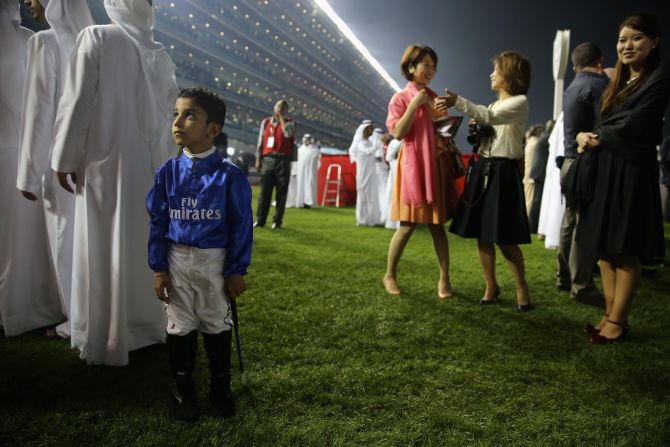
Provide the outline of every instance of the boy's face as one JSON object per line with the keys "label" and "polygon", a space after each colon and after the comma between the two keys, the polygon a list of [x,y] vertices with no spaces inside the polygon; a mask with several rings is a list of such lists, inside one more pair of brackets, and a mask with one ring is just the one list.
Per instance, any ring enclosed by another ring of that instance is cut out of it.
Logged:
{"label": "boy's face", "polygon": [[206,151],[212,147],[214,138],[220,133],[220,126],[213,122],[207,122],[207,115],[205,111],[194,102],[192,98],[183,98],[179,97],[176,101],[173,117],[172,134],[176,144],[187,147],[191,153],[198,153]]}

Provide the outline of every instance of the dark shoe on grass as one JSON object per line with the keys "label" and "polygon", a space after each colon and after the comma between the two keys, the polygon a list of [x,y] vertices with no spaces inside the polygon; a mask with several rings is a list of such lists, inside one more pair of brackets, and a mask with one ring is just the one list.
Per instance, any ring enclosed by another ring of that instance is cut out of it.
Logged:
{"label": "dark shoe on grass", "polygon": [[526,304],[517,304],[516,308],[517,310],[517,312],[524,313],[528,312],[534,309],[535,308],[534,304],[533,306],[530,302]]}
{"label": "dark shoe on grass", "polygon": [[221,378],[212,379],[210,383],[210,392],[209,394],[210,400],[217,415],[225,418],[234,416],[236,412],[236,409],[234,397],[230,388],[230,377],[219,377]]}
{"label": "dark shoe on grass", "polygon": [[558,290],[570,292],[571,290],[571,285],[569,282],[568,284],[562,283],[558,283],[556,286]]}
{"label": "dark shoe on grass", "polygon": [[172,419],[179,422],[191,423],[196,421],[199,417],[196,399],[195,385],[190,377],[185,377],[177,380],[174,385],[170,397],[170,414]]}
{"label": "dark shoe on grass", "polygon": [[576,301],[580,303],[600,308],[605,308],[605,303],[604,296],[596,289],[592,290],[584,293],[580,293],[579,295],[575,295],[571,293],[571,298]]}
{"label": "dark shoe on grass", "polygon": [[480,305],[487,305],[494,304],[498,302],[498,299],[501,293],[501,288],[497,285],[496,284],[496,288],[492,297],[491,298],[487,298],[486,296],[482,297],[479,301]]}

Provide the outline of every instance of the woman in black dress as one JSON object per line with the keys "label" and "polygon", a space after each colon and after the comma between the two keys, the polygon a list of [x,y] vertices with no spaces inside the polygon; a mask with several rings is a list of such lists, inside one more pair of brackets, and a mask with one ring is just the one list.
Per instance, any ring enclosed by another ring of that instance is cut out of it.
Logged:
{"label": "woman in black dress", "polygon": [[660,61],[660,28],[655,17],[644,15],[629,16],[620,26],[617,47],[618,60],[613,78],[602,99],[601,111],[602,122],[593,132],[582,132],[576,137],[580,152],[585,152],[577,169],[575,187],[581,200],[576,240],[588,248],[599,251],[601,275],[606,303],[606,313],[598,324],[586,327],[594,344],[612,343],[622,340],[628,329],[627,321],[632,301],[640,280],[640,257],[663,257],[665,252],[656,149],[662,138],[663,116],[670,97],[670,69]]}
{"label": "woman in black dress", "polygon": [[478,105],[450,91],[446,91],[446,95],[439,98],[436,105],[439,110],[451,107],[470,117],[477,123],[479,146],[478,158],[467,178],[462,200],[450,227],[451,232],[467,238],[476,238],[479,258],[486,283],[484,295],[480,301],[482,305],[495,303],[500,293],[495,271],[496,245],[500,248],[515,278],[517,310],[523,313],[532,309],[525,273],[524,257],[519,245],[531,243],[521,175],[524,145],[523,141],[529,110],[526,94],[530,86],[531,70],[529,61],[520,53],[513,51],[506,51],[493,58],[494,69],[490,76],[491,87],[497,94],[497,101],[488,106]]}

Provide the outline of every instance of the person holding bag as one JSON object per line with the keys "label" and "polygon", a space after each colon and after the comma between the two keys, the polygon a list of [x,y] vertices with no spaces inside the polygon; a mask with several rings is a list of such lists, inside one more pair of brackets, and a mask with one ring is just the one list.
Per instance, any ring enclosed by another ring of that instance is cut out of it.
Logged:
{"label": "person holding bag", "polygon": [[580,206],[580,217],[576,231],[576,240],[585,247],[599,252],[601,275],[606,305],[605,313],[598,324],[585,326],[593,344],[606,344],[621,341],[628,332],[627,320],[641,274],[640,257],[665,257],[665,248],[660,196],[656,146],[661,143],[664,114],[670,98],[670,68],[660,60],[660,27],[656,19],[649,15],[633,15],[624,20],[620,26],[617,47],[618,60],[613,78],[603,96],[601,108],[602,122],[591,132],[580,132],[576,137],[579,152],[585,152],[576,168],[571,186]]}
{"label": "person holding bag", "polygon": [[478,238],[478,254],[486,282],[486,289],[480,304],[495,303],[500,294],[500,288],[496,280],[495,263],[496,253],[494,243],[499,246],[516,280],[517,311],[524,312],[532,309],[525,273],[524,258],[518,244],[531,243],[521,175],[521,161],[523,157],[523,141],[529,110],[526,94],[530,85],[531,70],[529,61],[518,52],[506,51],[493,58],[494,69],[490,76],[492,90],[497,92],[498,100],[489,106],[477,105],[449,90],[436,101],[437,110],[443,110],[452,107],[474,119],[469,141],[479,147],[478,156],[467,178],[463,197],[450,228],[451,232],[467,238]]}

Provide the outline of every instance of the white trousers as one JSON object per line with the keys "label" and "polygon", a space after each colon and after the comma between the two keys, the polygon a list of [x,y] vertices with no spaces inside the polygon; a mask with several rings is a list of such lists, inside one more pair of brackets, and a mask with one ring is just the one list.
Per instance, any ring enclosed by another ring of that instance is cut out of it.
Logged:
{"label": "white trousers", "polygon": [[171,244],[168,252],[169,272],[172,287],[169,293],[170,304],[166,304],[167,320],[167,333],[173,335],[185,335],[192,331],[197,329],[206,334],[215,334],[229,330],[233,327],[229,302],[224,293],[224,280],[223,273],[226,250],[222,249],[202,249],[185,245]]}

